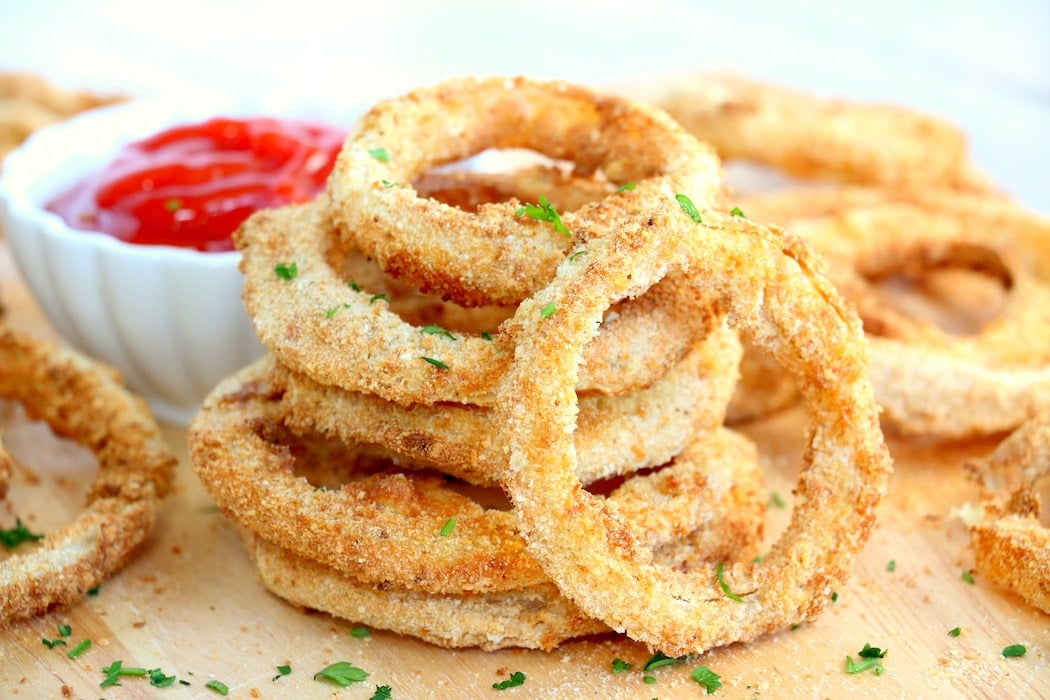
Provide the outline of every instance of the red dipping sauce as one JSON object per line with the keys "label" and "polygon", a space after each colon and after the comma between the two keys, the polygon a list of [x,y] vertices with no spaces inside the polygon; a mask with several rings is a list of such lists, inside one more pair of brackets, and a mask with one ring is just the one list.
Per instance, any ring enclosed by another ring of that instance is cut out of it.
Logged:
{"label": "red dipping sauce", "polygon": [[73,228],[107,233],[127,242],[148,245],[171,245],[207,251],[233,251],[232,233],[255,210],[310,200],[323,190],[347,132],[318,123],[270,118],[215,118],[201,123],[178,126],[126,146],[103,171],[84,180],[49,203],[46,208],[62,217]]}

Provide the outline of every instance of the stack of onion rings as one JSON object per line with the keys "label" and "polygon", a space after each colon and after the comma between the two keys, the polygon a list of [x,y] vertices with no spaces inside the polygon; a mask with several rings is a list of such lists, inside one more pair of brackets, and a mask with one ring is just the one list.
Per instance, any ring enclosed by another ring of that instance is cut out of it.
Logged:
{"label": "stack of onion rings", "polygon": [[69,525],[46,536],[36,548],[0,562],[0,624],[46,611],[52,606],[72,603],[126,563],[151,530],[159,500],[169,491],[176,464],[146,403],[126,392],[116,371],[96,363],[75,352],[0,326],[0,397],[22,403],[29,418],[47,422],[58,436],[72,439],[95,453],[100,467],[89,493],[86,509]]}

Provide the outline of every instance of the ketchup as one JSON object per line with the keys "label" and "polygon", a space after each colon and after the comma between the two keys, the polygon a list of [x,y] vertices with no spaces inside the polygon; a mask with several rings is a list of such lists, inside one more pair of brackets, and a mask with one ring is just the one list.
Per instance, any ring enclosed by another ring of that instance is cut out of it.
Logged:
{"label": "ketchup", "polygon": [[177,126],[126,146],[103,171],[86,179],[48,203],[47,209],[59,215],[73,228],[107,233],[132,244],[185,246],[204,251],[233,251],[232,232],[255,210],[313,199],[323,189],[347,133],[323,124],[268,118],[215,118],[201,123]]}

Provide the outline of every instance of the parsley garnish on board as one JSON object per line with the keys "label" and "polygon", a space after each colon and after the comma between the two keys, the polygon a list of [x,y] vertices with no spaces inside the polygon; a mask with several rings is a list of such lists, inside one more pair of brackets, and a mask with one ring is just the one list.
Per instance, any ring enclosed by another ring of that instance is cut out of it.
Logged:
{"label": "parsley garnish on board", "polygon": [[656,652],[646,663],[643,668],[644,671],[651,671],[666,666],[682,663],[686,657],[670,657],[660,652]]}
{"label": "parsley garnish on board", "polygon": [[699,212],[691,200],[687,195],[679,193],[675,195],[675,198],[678,202],[680,206],[692,219],[695,223],[702,223],[702,218]]}
{"label": "parsley garnish on board", "polygon": [[1008,658],[1015,657],[1022,657],[1027,653],[1027,648],[1021,644],[1012,644],[1003,648],[1002,653],[1003,656]]}
{"label": "parsley garnish on board", "polygon": [[961,577],[966,583],[971,585],[975,584],[975,580],[973,575],[971,571],[967,570],[963,570]]}
{"label": "parsley garnish on board", "polygon": [[846,672],[850,674],[858,674],[868,670],[873,670],[876,675],[882,675],[884,668],[881,661],[886,655],[887,651],[877,647],[873,647],[866,642],[863,649],[858,652],[858,656],[863,660],[855,663],[851,655],[846,657]]}
{"label": "parsley garnish on board", "polygon": [[611,669],[613,673],[619,673],[627,671],[632,668],[632,664],[621,659],[617,657],[612,660],[611,665]]}
{"label": "parsley garnish on board", "polygon": [[66,645],[67,643],[64,638],[69,637],[72,631],[71,626],[63,624],[57,626],[59,637],[52,640],[49,640],[45,638],[41,639],[42,644],[51,649],[58,645]]}
{"label": "parsley garnish on board", "polygon": [[887,563],[886,570],[889,572],[894,572],[896,568],[896,562],[895,560],[891,560]]}
{"label": "parsley garnish on board", "polygon": [[78,657],[90,647],[92,643],[90,639],[84,639],[74,647],[67,653],[68,658],[75,659]]}
{"label": "parsley garnish on board", "polygon": [[705,688],[706,694],[712,694],[718,689],[722,687],[721,676],[712,671],[706,666],[700,666],[692,671],[691,675],[692,679]]}
{"label": "parsley garnish on board", "polygon": [[353,683],[362,682],[368,678],[369,673],[361,669],[356,667],[345,661],[341,661],[330,665],[315,674],[314,679],[319,681],[324,680],[335,684],[341,687],[347,687]]}
{"label": "parsley garnish on board", "polygon": [[369,154],[374,158],[379,161],[384,162],[390,162],[390,157],[389,152],[384,148],[379,148],[369,149]]}
{"label": "parsley garnish on board", "polygon": [[515,216],[527,215],[531,218],[541,221],[551,222],[556,231],[568,237],[571,237],[571,233],[563,223],[558,212],[545,196],[541,196],[538,205],[526,204],[521,207],[515,212]]}
{"label": "parsley garnish on board", "polygon": [[391,700],[392,687],[388,685],[377,685],[375,691],[369,700]]}
{"label": "parsley garnish on board", "polygon": [[293,261],[289,263],[278,263],[274,269],[275,274],[280,278],[287,281],[295,278],[298,274],[297,263]]}
{"label": "parsley garnish on board", "polygon": [[16,518],[16,522],[15,527],[9,530],[0,530],[0,542],[7,550],[11,550],[23,543],[36,541],[43,539],[44,535],[31,532],[19,518]]}
{"label": "parsley garnish on board", "polygon": [[276,681],[285,676],[290,675],[291,671],[291,665],[279,665],[275,668],[277,668],[278,674],[272,678],[272,681]]}
{"label": "parsley garnish on board", "polygon": [[962,631],[960,627],[955,627],[948,632],[948,635],[952,637],[959,637]]}
{"label": "parsley garnish on board", "polygon": [[514,671],[508,679],[495,683],[491,686],[497,690],[504,690],[509,688],[523,685],[526,679],[525,673],[518,671]]}
{"label": "parsley garnish on board", "polygon": [[361,626],[351,628],[350,633],[349,633],[351,637],[356,638],[367,638],[371,635],[369,628]]}
{"label": "parsley garnish on board", "polygon": [[206,683],[205,687],[223,696],[228,695],[229,689],[225,683],[217,680],[213,680]]}

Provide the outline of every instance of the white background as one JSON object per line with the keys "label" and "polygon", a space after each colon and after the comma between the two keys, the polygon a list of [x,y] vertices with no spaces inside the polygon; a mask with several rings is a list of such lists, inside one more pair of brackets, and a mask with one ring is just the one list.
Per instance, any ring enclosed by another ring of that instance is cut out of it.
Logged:
{"label": "white background", "polygon": [[63,85],[153,95],[213,90],[313,103],[333,110],[366,103],[457,74],[526,74],[609,86],[708,68],[729,69],[827,94],[900,103],[949,118],[968,131],[978,164],[1026,205],[1050,214],[1050,1],[1006,0],[999,2],[899,0],[860,3],[819,1],[690,3],[667,0],[635,0],[631,2],[479,1],[357,3],[305,0],[281,3],[189,0],[163,3],[124,0],[28,2],[0,0],[0,70],[24,69],[39,72]]}

